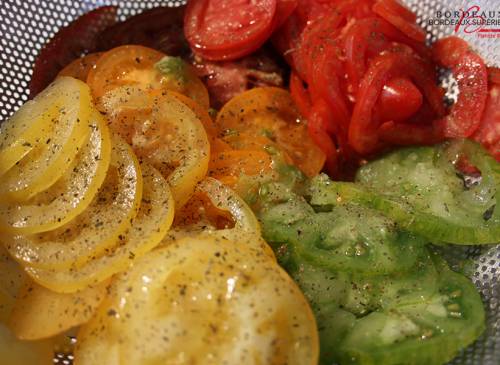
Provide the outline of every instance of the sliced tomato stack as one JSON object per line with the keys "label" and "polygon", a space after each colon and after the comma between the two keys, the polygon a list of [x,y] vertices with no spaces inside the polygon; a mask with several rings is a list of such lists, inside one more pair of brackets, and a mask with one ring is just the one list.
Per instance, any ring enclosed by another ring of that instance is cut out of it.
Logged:
{"label": "sliced tomato stack", "polygon": [[[488,95],[487,70],[481,58],[469,48],[466,42],[456,37],[443,39],[430,48],[425,45],[425,32],[416,22],[416,15],[397,0],[335,0],[326,2],[300,0],[297,8],[273,37],[273,42],[292,68],[290,83],[291,94],[300,111],[309,121],[308,128],[311,136],[327,155],[326,170],[335,177],[348,178],[350,170],[363,161],[396,145],[433,144],[448,138],[470,137],[476,133],[476,140],[485,140],[484,133],[479,130]],[[456,103],[447,111],[443,105],[444,90],[438,87],[437,67],[450,68],[457,80],[460,94]],[[491,69],[490,80],[498,80],[498,70]],[[488,126],[489,135],[486,147],[494,145],[491,130]],[[496,91],[492,91],[489,96],[490,104],[497,100]],[[490,118],[481,125],[491,124],[494,113],[489,112]]]}

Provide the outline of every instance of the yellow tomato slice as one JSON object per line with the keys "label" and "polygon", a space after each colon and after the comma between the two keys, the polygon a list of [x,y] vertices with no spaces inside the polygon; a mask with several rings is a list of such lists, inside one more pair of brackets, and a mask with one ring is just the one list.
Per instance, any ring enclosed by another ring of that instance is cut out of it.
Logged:
{"label": "yellow tomato slice", "polygon": [[210,149],[207,134],[202,124],[195,114],[189,107],[167,92],[159,94],[147,93],[140,89],[132,87],[120,87],[105,95],[105,102],[113,106],[108,114],[111,129],[122,136],[131,145],[138,156],[154,166],[166,177],[171,187],[177,210],[186,203],[193,192],[197,183],[203,179],[207,172]]}
{"label": "yellow tomato slice", "polygon": [[5,324],[0,323],[0,349],[1,363],[7,365],[52,365],[54,356],[54,340],[30,341],[26,341],[18,340]]}
{"label": "yellow tomato slice", "polygon": [[80,365],[95,364],[105,359],[114,364],[165,364],[218,365],[222,364],[313,365],[318,364],[318,338],[315,320],[309,305],[297,286],[277,264],[258,249],[248,246],[237,245],[232,241],[221,237],[216,238],[208,236],[188,237],[146,255],[127,272],[119,276],[110,290],[110,295],[97,312],[96,316],[81,328],[75,354],[75,362]]}
{"label": "yellow tomato slice", "polygon": [[88,87],[80,81],[67,77],[63,77],[56,80],[32,101],[27,102],[9,119],[0,126],[0,182],[0,194],[4,199],[9,192],[15,198],[20,199],[28,197],[53,183],[69,163],[89,132],[87,127],[90,114],[90,93]]}
{"label": "yellow tomato slice", "polygon": [[101,111],[107,111],[101,99],[106,93],[118,87],[126,85],[139,87],[143,90],[172,90],[183,94],[193,99],[208,110],[209,104],[208,91],[201,80],[196,75],[194,69],[178,58],[168,57],[164,54],[153,49],[137,45],[125,45],[109,50],[100,57],[88,75],[87,80],[97,104]]}
{"label": "yellow tomato slice", "polygon": [[0,322],[6,323],[10,315],[19,291],[28,278],[18,263],[13,260],[1,244],[0,247]]}
{"label": "yellow tomato slice", "polygon": [[243,199],[242,199],[232,190],[215,179],[211,178],[207,178],[199,183],[197,187],[199,191],[204,192],[211,201],[215,207],[222,210],[229,211],[233,217],[235,222],[235,228],[242,230],[260,237],[261,232],[259,223],[253,212]]}
{"label": "yellow tomato slice", "polygon": [[217,236],[230,237],[236,243],[246,245],[252,245],[259,248],[275,261],[275,256],[273,251],[261,236],[260,224],[249,206],[231,189],[214,178],[206,178],[198,184],[195,193],[188,203],[176,214],[174,225],[162,242],[162,245],[167,245],[174,241],[187,236],[196,236],[202,233]]}
{"label": "yellow tomato slice", "polygon": [[139,163],[130,147],[120,137],[114,136],[111,154],[111,160],[106,178],[101,188],[87,209],[75,219],[55,230],[34,235],[17,235],[0,238],[11,255],[24,265],[49,269],[64,269],[73,266],[77,267],[87,262],[93,257],[100,256],[106,250],[115,245],[118,236],[128,229],[131,225],[131,220],[137,215],[142,197],[142,176]]}
{"label": "yellow tomato slice", "polygon": [[215,123],[221,137],[238,131],[255,136],[266,136],[271,140],[291,158],[294,164],[308,176],[315,176],[321,169],[325,160],[324,154],[309,136],[305,122],[301,119],[300,114],[295,107],[289,92],[281,88],[269,87],[263,87],[249,90],[231,99],[221,110],[218,114]]}
{"label": "yellow tomato slice", "polygon": [[113,275],[124,270],[138,258],[154,248],[164,237],[171,225],[174,213],[174,205],[168,184],[158,171],[147,165],[142,165],[143,179],[143,197],[139,213],[132,222],[132,227],[118,240],[117,245],[104,255],[96,258],[79,268],[71,268],[59,271],[27,267],[26,271],[35,282],[56,292],[69,293],[81,290],[91,285],[95,285],[109,278]]}
{"label": "yellow tomato slice", "polygon": [[98,112],[94,111],[91,117],[91,132],[85,144],[80,151],[76,158],[63,175],[52,187],[38,194],[27,202],[20,204],[0,203],[0,232],[19,234],[30,234],[52,230],[64,225],[86,209],[93,199],[105,178],[110,161],[111,143],[108,129],[104,121]]}
{"label": "yellow tomato slice", "polygon": [[109,283],[105,282],[94,287],[90,287],[78,292],[68,294],[56,293],[37,284],[29,281],[21,290],[16,301],[9,320],[8,326],[18,339],[25,340],[35,340],[47,338],[63,333],[69,329],[87,322],[91,318],[95,311],[106,295],[106,288]]}

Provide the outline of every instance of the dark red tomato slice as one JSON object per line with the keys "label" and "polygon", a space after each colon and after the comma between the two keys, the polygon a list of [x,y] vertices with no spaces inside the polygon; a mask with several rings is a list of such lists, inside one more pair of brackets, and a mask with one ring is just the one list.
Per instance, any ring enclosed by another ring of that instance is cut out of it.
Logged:
{"label": "dark red tomato slice", "polygon": [[362,155],[369,155],[376,152],[385,145],[379,138],[378,130],[380,121],[374,120],[373,113],[375,106],[384,86],[393,78],[402,77],[408,77],[421,91],[437,115],[442,115],[443,111],[441,92],[435,84],[436,76],[432,66],[416,56],[406,52],[386,52],[375,58],[370,65],[360,84],[357,101],[354,108],[349,128],[348,141],[355,151]]}
{"label": "dark red tomato slice", "polygon": [[474,134],[472,138],[480,143],[489,150],[492,155],[500,162],[500,84],[493,84],[490,88],[486,105],[481,122],[480,126]]}
{"label": "dark red tomato slice", "polygon": [[389,80],[387,84],[384,86],[380,97],[377,106],[381,120],[401,122],[406,120],[415,114],[421,107],[423,103],[423,97],[420,91],[410,79],[404,77]]}
{"label": "dark red tomato slice", "polygon": [[420,27],[415,21],[415,19],[409,20],[412,16],[408,14],[412,12],[409,9],[403,10],[400,9],[405,7],[401,4],[393,0],[378,0],[372,8],[374,12],[397,28],[404,34],[410,38],[418,42],[425,42],[426,35],[425,30]]}
{"label": "dark red tomato slice", "polygon": [[310,96],[308,91],[304,84],[304,83],[296,73],[292,71],[289,84],[291,96],[295,103],[298,109],[302,116],[303,116],[307,119],[311,110],[312,106],[311,96]]}
{"label": "dark red tomato slice", "polygon": [[326,155],[325,169],[330,176],[337,177],[339,172],[338,155],[337,149],[332,139],[326,131],[327,126],[332,124],[330,111],[327,103],[321,99],[317,99],[312,107],[308,120],[308,131],[310,136],[315,143]]}
{"label": "dark red tomato slice", "polygon": [[275,48],[285,59],[288,64],[293,68],[295,68],[293,58],[294,52],[298,49],[298,45],[302,31],[305,26],[298,16],[296,11],[289,16],[280,28],[275,31],[271,39],[272,43]]}
{"label": "dark red tomato slice", "polygon": [[108,28],[100,34],[97,46],[98,50],[105,51],[123,45],[140,45],[154,49],[170,56],[187,56],[190,52],[189,45],[184,37],[183,26],[184,12],[185,6],[179,7],[160,7],[147,10],[137,15],[131,17]]}
{"label": "dark red tomato slice", "polygon": [[[255,1],[241,0],[233,1],[211,0],[191,0],[187,5],[184,20],[184,33],[192,49],[199,54],[212,59],[232,59],[250,53],[261,46],[267,39],[272,31],[273,22],[276,10],[277,0],[261,0]],[[246,50],[244,54],[237,53],[242,49]]]}
{"label": "dark red tomato slice", "polygon": [[488,67],[488,79],[490,83],[500,85],[500,68],[492,67]]}
{"label": "dark red tomato slice", "polygon": [[276,11],[273,27],[273,31],[278,28],[282,26],[285,22],[291,15],[297,7],[298,3],[298,0],[277,0]]}
{"label": "dark red tomato slice", "polygon": [[251,88],[257,87],[270,86],[283,87],[285,83],[286,73],[286,65],[283,65],[283,60],[276,54],[272,48],[266,45],[257,51],[236,61],[218,62],[209,61],[196,56],[190,60],[191,64],[195,67],[197,75],[203,80],[210,94],[210,103],[214,108],[219,109],[227,102],[237,95]]}
{"label": "dark red tomato slice", "polygon": [[433,47],[434,57],[441,66],[450,67],[458,84],[459,93],[457,101],[452,107],[449,114],[438,122],[442,125],[446,137],[453,138],[469,137],[476,131],[480,124],[488,93],[488,78],[487,69],[481,57],[471,50],[466,42],[456,37],[449,37],[438,41]]}
{"label": "dark red tomato slice", "polygon": [[35,62],[32,76],[29,88],[30,90],[30,99],[35,96],[53,81],[60,70],[74,60],[89,52],[93,52],[95,50],[98,37],[103,30],[116,22],[117,6],[104,6],[96,9],[81,16],[65,27],[61,28],[41,50]]}

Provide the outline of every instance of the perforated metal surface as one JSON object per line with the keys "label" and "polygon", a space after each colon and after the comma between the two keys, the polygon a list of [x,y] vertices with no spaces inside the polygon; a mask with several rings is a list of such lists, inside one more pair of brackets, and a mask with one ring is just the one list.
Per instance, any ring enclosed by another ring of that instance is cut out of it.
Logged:
{"label": "perforated metal surface", "polygon": [[[161,1],[147,0],[127,1],[115,0],[109,1],[101,0],[0,0],[0,121],[5,119],[28,99],[27,87],[31,76],[31,69],[36,56],[43,45],[58,29],[83,13],[102,5],[119,5],[119,17],[123,19],[144,9],[162,5],[179,6],[183,1]],[[500,270],[500,246],[480,247],[455,247],[443,249],[457,268],[469,267],[472,278],[482,294],[487,316],[487,331],[476,343],[464,350],[451,364],[490,365],[500,365],[500,285],[497,274]],[[443,1],[429,0],[408,0],[407,2],[418,15],[420,21],[428,32],[429,41],[454,33],[454,25],[429,25],[429,21],[437,18],[438,11],[456,11],[476,5],[483,10],[499,10],[499,0],[485,0],[467,3],[460,0]],[[465,37],[490,65],[500,65],[500,38],[479,38],[477,32],[466,34],[461,28],[459,35]],[[70,363],[70,359],[55,359],[55,363]]]}

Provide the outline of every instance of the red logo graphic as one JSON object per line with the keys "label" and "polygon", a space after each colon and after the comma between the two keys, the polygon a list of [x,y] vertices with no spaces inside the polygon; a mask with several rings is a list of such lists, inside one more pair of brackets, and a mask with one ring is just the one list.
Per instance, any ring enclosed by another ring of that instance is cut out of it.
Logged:
{"label": "red logo graphic", "polygon": [[[480,6],[474,5],[466,10],[460,8],[461,14],[455,28],[455,33],[458,33],[461,29],[465,33],[469,34],[472,33],[477,33],[481,37],[500,37],[500,20],[494,18],[495,12],[493,12],[493,17],[491,17],[491,12],[483,11],[482,12]],[[499,26],[496,28],[491,26]]]}

